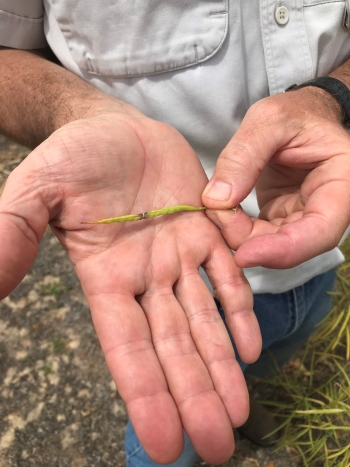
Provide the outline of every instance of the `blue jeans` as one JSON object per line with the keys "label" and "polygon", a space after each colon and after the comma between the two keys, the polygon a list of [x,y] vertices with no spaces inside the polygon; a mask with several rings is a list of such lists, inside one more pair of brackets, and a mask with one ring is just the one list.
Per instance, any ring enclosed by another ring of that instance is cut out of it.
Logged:
{"label": "blue jeans", "polygon": [[[306,283],[296,288],[280,294],[255,294],[254,299],[254,310],[260,325],[263,342],[263,350],[257,362],[251,365],[245,364],[236,356],[245,374],[255,376],[266,377],[275,370],[276,364],[280,367],[289,360],[315,330],[316,324],[324,318],[332,308],[332,296],[326,293],[333,290],[336,276],[336,268],[317,276]],[[153,467],[161,465],[151,460],[143,449],[137,438],[134,430],[129,420],[126,431],[125,442],[126,463],[127,467]],[[176,462],[167,465],[174,467],[191,467],[196,462],[197,456],[189,439],[184,432],[185,445],[182,455]],[[219,303],[217,305],[221,316],[225,323],[224,313]]]}

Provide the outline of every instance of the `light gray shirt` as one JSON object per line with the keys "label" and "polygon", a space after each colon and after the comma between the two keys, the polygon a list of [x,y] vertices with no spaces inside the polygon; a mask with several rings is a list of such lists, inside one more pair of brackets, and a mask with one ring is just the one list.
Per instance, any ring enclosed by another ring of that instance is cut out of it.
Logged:
{"label": "light gray shirt", "polygon": [[[300,83],[317,76],[326,75],[346,60],[350,54],[350,33],[342,27],[344,13],[349,7],[349,0],[132,0],[0,0],[0,45],[26,49],[43,47],[47,42],[65,67],[103,91],[130,103],[152,118],[169,123],[181,132],[196,151],[209,177],[213,172],[217,157],[236,131],[249,107],[259,99],[282,91],[294,83]],[[252,268],[245,271],[254,293],[279,293],[297,286],[339,264],[344,258],[337,248],[294,268],[281,271],[262,268]],[[259,212],[254,192],[242,204],[247,213],[257,216]]]}

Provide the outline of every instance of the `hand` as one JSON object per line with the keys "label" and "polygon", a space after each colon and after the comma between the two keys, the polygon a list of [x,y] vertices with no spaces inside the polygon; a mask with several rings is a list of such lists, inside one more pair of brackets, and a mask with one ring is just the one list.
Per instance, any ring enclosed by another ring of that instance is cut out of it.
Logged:
{"label": "hand", "polygon": [[253,303],[250,288],[219,231],[203,212],[183,213],[125,224],[97,225],[81,225],[80,221],[90,221],[179,204],[200,205],[200,193],[208,182],[196,155],[180,134],[167,125],[153,121],[137,113],[131,115],[108,111],[97,116],[65,125],[34,150],[22,164],[10,175],[0,202],[1,269],[0,294],[3,298],[18,284],[30,267],[37,253],[38,244],[49,220],[52,229],[69,253],[90,306],[95,327],[111,373],[126,404],[133,425],[141,442],[152,459],[160,463],[173,462],[182,453],[184,427],[198,453],[210,463],[222,463],[233,453],[234,443],[231,426],[238,426],[245,421],[248,411],[248,397],[244,378],[237,362],[227,333],[211,296],[198,273],[199,266],[203,264],[226,313],[227,321],[243,360],[250,363],[257,358],[261,349],[260,331],[252,309]]}
{"label": "hand", "polygon": [[[220,156],[215,172],[202,197],[203,204],[216,211],[206,211],[209,217],[221,230],[223,236],[230,247],[236,251],[235,262],[240,267],[264,266],[271,268],[290,268],[335,247],[349,224],[350,220],[350,136],[340,124],[341,116],[339,104],[323,90],[308,87],[295,91],[281,94],[261,100],[251,107],[237,132]],[[238,205],[249,193],[255,185],[260,211],[259,219],[249,217],[239,208],[236,213],[216,210]],[[213,186],[213,192],[208,191]]]}

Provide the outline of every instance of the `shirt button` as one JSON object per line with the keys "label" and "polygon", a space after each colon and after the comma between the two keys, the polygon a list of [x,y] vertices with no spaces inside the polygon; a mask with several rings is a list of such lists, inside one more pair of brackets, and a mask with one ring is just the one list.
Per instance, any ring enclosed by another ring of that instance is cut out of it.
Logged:
{"label": "shirt button", "polygon": [[289,13],[288,9],[284,6],[281,6],[277,8],[275,12],[275,20],[278,25],[284,25],[288,23],[289,19]]}

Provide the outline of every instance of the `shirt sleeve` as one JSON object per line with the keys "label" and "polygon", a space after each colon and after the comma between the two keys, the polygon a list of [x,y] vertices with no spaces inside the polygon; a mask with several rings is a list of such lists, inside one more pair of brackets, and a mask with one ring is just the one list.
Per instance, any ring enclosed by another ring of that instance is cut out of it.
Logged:
{"label": "shirt sleeve", "polygon": [[0,0],[0,46],[22,49],[34,49],[46,47],[47,43],[45,37],[43,23],[44,11],[43,0]]}

